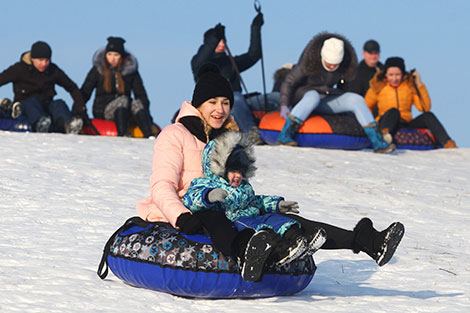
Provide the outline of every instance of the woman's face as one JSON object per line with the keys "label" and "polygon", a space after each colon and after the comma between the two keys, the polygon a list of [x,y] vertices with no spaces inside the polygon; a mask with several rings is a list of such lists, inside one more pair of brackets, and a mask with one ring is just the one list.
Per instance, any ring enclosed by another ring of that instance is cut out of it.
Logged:
{"label": "woman's face", "polygon": [[400,68],[396,67],[389,67],[387,70],[386,74],[385,72],[385,77],[386,79],[392,87],[398,87],[402,81],[403,75]]}
{"label": "woman's face", "polygon": [[112,67],[116,67],[119,63],[121,59],[121,55],[119,53],[112,51],[110,51],[106,53],[106,59],[110,66]]}
{"label": "woman's face", "polygon": [[205,121],[213,128],[217,129],[221,128],[227,119],[230,113],[230,100],[225,97],[215,97],[208,100],[201,104],[198,109],[201,113]]}

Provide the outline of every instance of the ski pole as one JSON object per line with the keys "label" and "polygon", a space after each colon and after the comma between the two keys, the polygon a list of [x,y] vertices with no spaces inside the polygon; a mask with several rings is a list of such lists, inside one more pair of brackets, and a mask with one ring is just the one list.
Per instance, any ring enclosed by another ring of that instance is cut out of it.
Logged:
{"label": "ski pole", "polygon": [[417,69],[413,69],[410,71],[410,75],[412,76],[413,85],[417,93],[421,103],[421,106],[423,110],[423,112],[427,112],[424,107],[423,103],[421,102],[423,102],[420,92],[416,83],[415,78],[413,75],[416,70]]}
{"label": "ski pole", "polygon": [[[262,48],[261,29],[260,32],[260,42],[261,62],[262,74],[263,88],[265,105],[266,106],[268,105],[266,89],[265,77],[264,62],[263,52]],[[254,3],[254,7],[257,13],[258,12],[260,15],[261,11],[261,5],[259,1],[260,0],[255,0]]]}
{"label": "ski pole", "polygon": [[225,47],[227,52],[229,56],[229,58],[236,73],[244,89],[246,94],[248,94],[248,92],[245,84],[242,78],[239,70],[229,48],[227,44],[224,39],[225,45]]}

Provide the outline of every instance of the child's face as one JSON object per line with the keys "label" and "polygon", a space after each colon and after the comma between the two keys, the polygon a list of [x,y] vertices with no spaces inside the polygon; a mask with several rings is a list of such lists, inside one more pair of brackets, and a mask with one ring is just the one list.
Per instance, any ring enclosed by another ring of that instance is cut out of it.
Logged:
{"label": "child's face", "polygon": [[227,174],[228,183],[232,186],[237,187],[241,184],[243,177],[243,176],[240,172],[236,171],[229,171]]}

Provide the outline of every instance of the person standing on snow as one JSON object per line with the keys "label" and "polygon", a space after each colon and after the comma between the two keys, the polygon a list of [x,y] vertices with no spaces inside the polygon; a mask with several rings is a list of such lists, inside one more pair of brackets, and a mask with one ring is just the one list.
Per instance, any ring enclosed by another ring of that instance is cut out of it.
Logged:
{"label": "person standing on snow", "polygon": [[334,114],[348,112],[352,112],[372,143],[375,152],[386,153],[395,150],[395,145],[385,142],[381,134],[376,128],[376,124],[362,97],[354,93],[344,91],[344,83],[354,78],[357,65],[357,58],[354,49],[348,40],[341,35],[324,32],[315,36],[306,46],[297,64],[287,76],[281,88],[281,115],[286,121],[277,139],[278,144],[296,146],[295,134],[312,112],[320,114]]}
{"label": "person standing on snow", "polygon": [[[94,89],[96,89],[95,99],[93,105],[93,114],[95,118],[110,120],[115,122],[117,130],[119,136],[127,135],[129,118],[132,117],[140,128],[145,138],[155,135],[152,129],[152,122],[149,110],[150,103],[140,75],[138,71],[138,66],[137,59],[131,54],[126,51],[124,47],[125,40],[119,37],[108,37],[108,43],[106,47],[96,51],[93,57],[93,67],[89,72],[81,88],[82,93],[85,101],[89,100]],[[131,92],[133,92],[135,99],[131,100]]]}
{"label": "person standing on snow", "polygon": [[[370,86],[365,98],[368,107],[372,110],[376,107],[378,108],[378,114],[377,118],[380,129],[385,139],[392,143],[393,134],[401,127],[414,129],[419,128],[428,128],[434,136],[437,142],[445,148],[457,148],[455,141],[451,139],[446,131],[435,115],[430,111],[431,107],[431,101],[428,92],[417,71],[406,72],[403,58],[399,57],[391,57],[386,60],[383,71],[377,73],[371,81]],[[412,105],[424,113],[413,119],[411,110]]]}
{"label": "person standing on snow", "polygon": [[[83,118],[87,117],[85,102],[76,84],[55,64],[51,62],[52,50],[46,42],[38,41],[32,45],[31,50],[22,54],[20,61],[11,66],[0,74],[0,86],[13,82],[14,102],[19,102],[21,111],[26,117],[34,132],[48,132],[50,131],[77,134],[81,129],[83,125]],[[71,111],[63,100],[54,100],[55,93],[55,85],[59,85],[69,92],[74,101]],[[19,110],[17,106],[15,115],[19,115]]]}
{"label": "person standing on snow", "polygon": [[219,67],[223,76],[228,79],[234,92],[234,101],[232,113],[241,131],[249,134],[252,141],[256,144],[264,143],[259,134],[255,119],[243,94],[239,74],[253,66],[261,57],[261,27],[264,23],[264,21],[262,13],[258,13],[251,23],[251,36],[249,50],[245,53],[231,58],[226,52],[226,46],[225,27],[220,23],[205,32],[204,37],[204,42],[193,57],[191,61],[191,66],[193,74],[196,79],[196,74],[201,66],[206,63],[214,63]]}

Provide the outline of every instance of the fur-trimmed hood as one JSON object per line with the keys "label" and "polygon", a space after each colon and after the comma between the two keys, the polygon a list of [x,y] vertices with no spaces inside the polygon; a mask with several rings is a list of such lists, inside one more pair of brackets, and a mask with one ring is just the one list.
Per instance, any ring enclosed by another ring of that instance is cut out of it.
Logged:
{"label": "fur-trimmed hood", "polygon": [[[127,54],[124,58],[123,63],[121,67],[121,75],[124,76],[135,73],[138,69],[138,63],[136,58],[131,54],[127,52]],[[93,64],[97,69],[100,75],[104,75],[104,62],[105,52],[106,54],[105,48],[100,48],[102,49],[97,50],[93,56],[92,61]]]}
{"label": "fur-trimmed hood", "polygon": [[[384,73],[382,71],[378,71],[373,77],[370,81],[370,88],[377,94],[386,86],[388,82],[386,81]],[[409,75],[409,73],[405,73],[401,84],[407,84],[412,94],[417,94],[416,89],[414,85],[414,79],[412,75]]]}
{"label": "fur-trimmed hood", "polygon": [[245,152],[250,162],[248,169],[245,174],[244,178],[247,179],[254,176],[256,169],[254,165],[256,159],[254,153],[254,149],[253,145],[246,135],[242,134],[241,132],[231,131],[227,131],[213,140],[210,141],[203,150],[202,159],[203,171],[205,176],[209,178],[215,178],[214,175],[220,178],[224,178],[226,174],[226,166],[227,160],[235,147],[240,146]]}
{"label": "fur-trimmed hood", "polygon": [[353,47],[349,40],[343,36],[338,34],[326,32],[323,32],[316,35],[307,45],[301,55],[298,64],[303,70],[306,75],[310,75],[315,74],[322,70],[323,66],[321,62],[321,49],[325,40],[333,37],[342,40],[344,43],[344,56],[339,68],[334,72],[342,73],[347,81],[351,80],[354,78],[357,65],[357,56]]}

